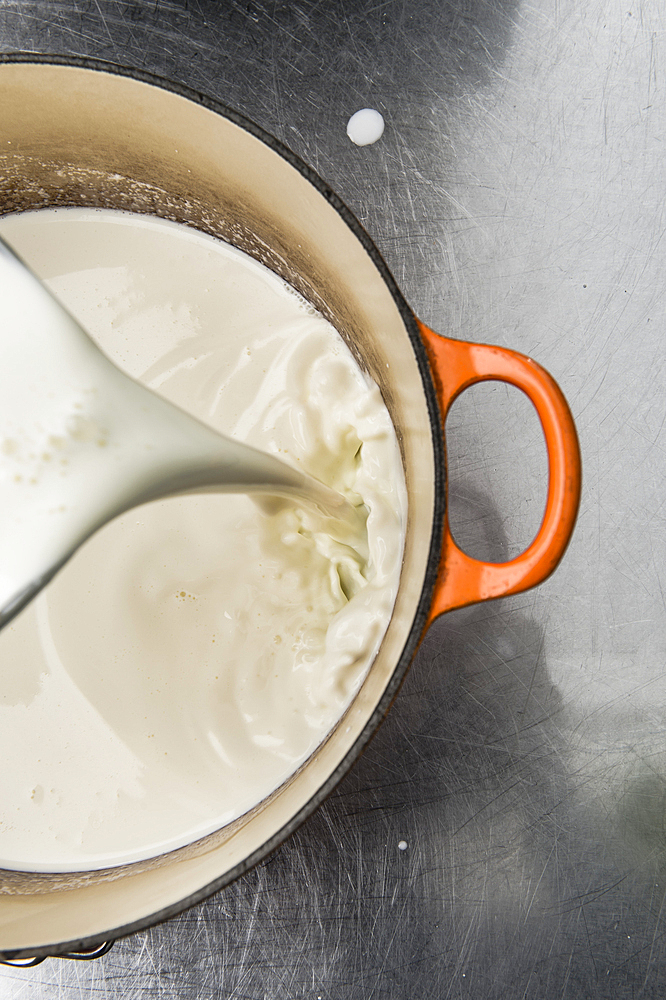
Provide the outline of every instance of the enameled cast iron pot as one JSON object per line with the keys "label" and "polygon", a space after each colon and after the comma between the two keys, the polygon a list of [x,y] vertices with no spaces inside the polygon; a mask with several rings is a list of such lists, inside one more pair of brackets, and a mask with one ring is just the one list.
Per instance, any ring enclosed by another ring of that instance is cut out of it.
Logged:
{"label": "enameled cast iron pot", "polygon": [[[324,182],[277,141],[234,112],[177,85],[105,64],[28,55],[4,57],[0,63],[0,214],[49,206],[97,206],[152,214],[194,226],[248,251],[292,284],[336,326],[362,366],[379,385],[398,434],[408,493],[409,512],[401,580],[394,613],[375,662],[343,720],[299,772],[258,807],[216,835],[155,860],[108,871],[55,876],[0,872],[0,959],[87,949],[169,917],[232,881],[272,850],[312,812],[356,759],[383,717],[430,622],[448,609],[525,590],[545,579],[560,561],[573,529],[580,493],[580,458],[574,425],[563,395],[548,374],[531,360],[508,350],[438,337],[415,318],[366,232]],[[455,544],[447,525],[444,420],[452,401],[467,387],[482,380],[502,380],[523,389],[539,412],[550,461],[545,518],[534,541],[520,557],[499,565],[468,558]]]}

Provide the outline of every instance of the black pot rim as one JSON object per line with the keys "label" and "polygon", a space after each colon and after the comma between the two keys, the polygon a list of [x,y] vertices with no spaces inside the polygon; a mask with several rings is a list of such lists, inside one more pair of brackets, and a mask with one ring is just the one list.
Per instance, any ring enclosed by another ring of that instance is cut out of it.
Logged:
{"label": "black pot rim", "polygon": [[349,208],[318,174],[279,140],[245,116],[217,100],[184,85],[141,70],[87,57],[26,52],[0,53],[0,64],[25,63],[73,67],[125,77],[169,91],[208,109],[244,129],[277,153],[314,186],[337,212],[368,253],[392,296],[406,328],[418,364],[429,415],[434,458],[435,494],[431,540],[423,586],[408,638],[381,699],[356,740],[341,762],[307,803],[282,827],[250,855],[223,875],[183,899],[148,916],[88,937],[33,948],[17,949],[0,953],[0,959],[12,960],[30,957],[39,958],[89,950],[109,940],[133,934],[177,915],[235,881],[274,851],[320,806],[362,753],[387,713],[405,677],[425,628],[439,568],[446,503],[446,465],[442,419],[430,367],[414,314],[408,305],[375,243]]}

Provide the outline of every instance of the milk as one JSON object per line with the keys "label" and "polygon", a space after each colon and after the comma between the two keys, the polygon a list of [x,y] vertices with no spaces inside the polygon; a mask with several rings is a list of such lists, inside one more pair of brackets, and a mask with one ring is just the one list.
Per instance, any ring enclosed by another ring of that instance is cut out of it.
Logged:
{"label": "milk", "polygon": [[35,276],[0,242],[0,600],[0,628],[8,622],[56,572],[83,541],[106,522],[138,504],[163,497],[204,491],[261,493],[308,500],[333,517],[346,519],[349,527],[362,531],[363,521],[346,498],[274,457],[214,431],[121,372]]}
{"label": "milk", "polygon": [[407,505],[397,440],[378,388],[362,373],[336,331],[281,280],[241,252],[187,228],[151,218],[66,208],[0,219],[0,231],[121,368],[210,426],[307,471],[368,510],[366,547],[354,545],[315,511],[286,502],[262,510],[247,496],[193,496],[150,503],[121,516],[91,538],[37,600],[0,633],[0,867],[40,871],[90,870],[147,858],[191,842],[243,814],[288,778],[317,748],[361,685],[387,626],[398,585]]}

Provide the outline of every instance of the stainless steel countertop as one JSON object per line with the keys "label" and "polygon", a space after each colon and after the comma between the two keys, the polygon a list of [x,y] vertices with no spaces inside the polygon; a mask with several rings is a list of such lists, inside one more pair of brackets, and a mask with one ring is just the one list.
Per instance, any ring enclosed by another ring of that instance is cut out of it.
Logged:
{"label": "stainless steel countertop", "polygon": [[[655,0],[375,0],[216,1],[0,0],[0,49],[90,55],[171,77],[227,102],[279,137],[325,177],[368,228],[417,314],[441,333],[511,346],[534,356],[561,382],[578,422],[584,461],[584,494],[575,538],[557,574],[533,593],[447,615],[432,627],[388,719],[369,748],[329,801],[273,856],[231,887],[170,922],[117,943],[107,956],[87,965],[52,958],[33,970],[0,969],[0,998],[138,997],[357,1000],[449,998],[651,998],[666,994],[666,620],[665,391],[664,92],[666,7]],[[516,390],[481,385],[458,401],[448,421],[454,529],[471,552],[499,560],[520,551],[537,526],[544,496],[544,452],[537,420]],[[376,107],[386,116],[386,133],[376,145],[357,149],[345,136],[346,119],[362,106]]]}

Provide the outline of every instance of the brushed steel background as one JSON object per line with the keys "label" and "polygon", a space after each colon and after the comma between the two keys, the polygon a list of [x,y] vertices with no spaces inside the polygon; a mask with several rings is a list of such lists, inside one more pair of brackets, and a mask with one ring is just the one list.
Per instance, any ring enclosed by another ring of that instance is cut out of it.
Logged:
{"label": "brushed steel background", "polygon": [[[665,6],[658,0],[201,0],[71,0],[0,0],[0,48],[94,56],[180,80],[239,109],[285,142],[323,175],[367,227],[419,317],[443,333],[510,346],[534,356],[560,381],[577,419],[583,452],[584,490],[578,527],[565,561],[549,582],[526,595],[451,614],[432,627],[392,712],[363,758],[323,808],[271,858],[231,887],[171,922],[119,942],[107,956],[87,965],[52,959],[32,970],[0,969],[0,998],[219,998],[245,1000],[348,1000],[662,998],[666,992],[666,661],[665,320]],[[537,419],[516,389],[482,385],[459,400],[448,421],[454,529],[471,552],[502,560],[524,548],[541,519],[546,461]],[[345,135],[347,117],[365,105],[385,115],[387,131],[375,146],[355,148]]]}

